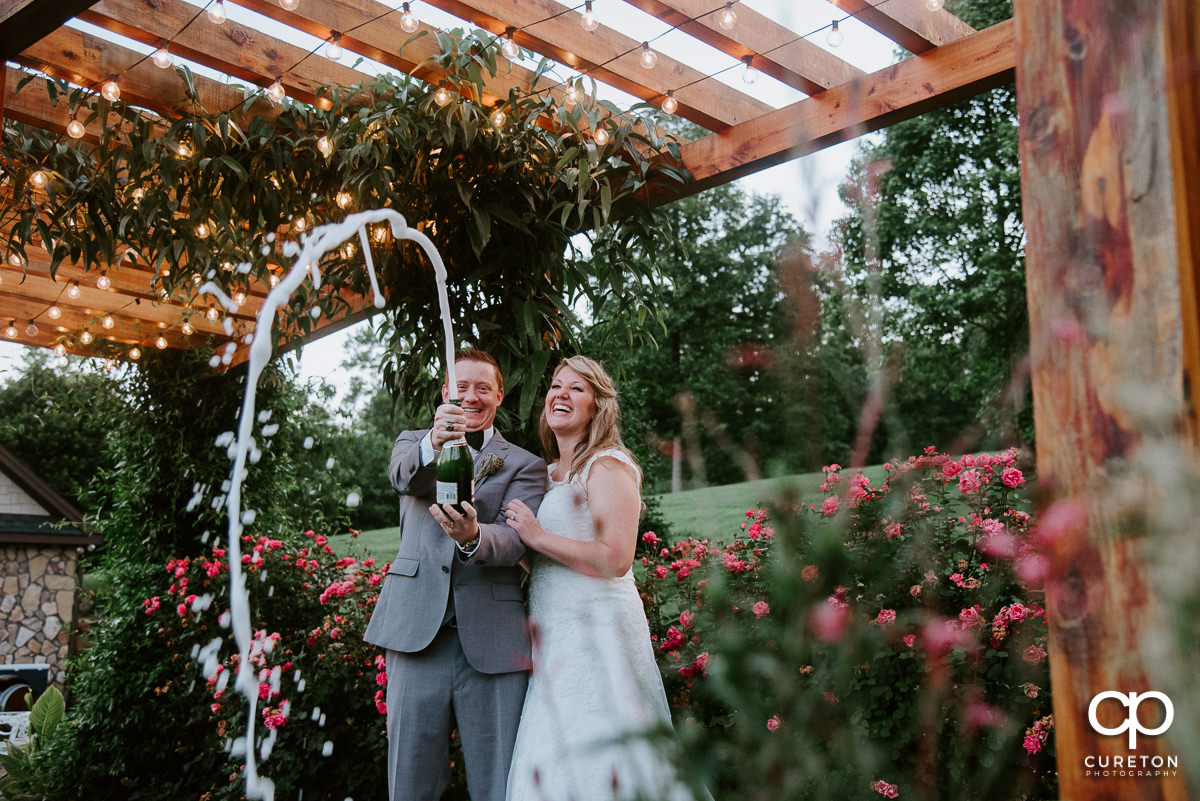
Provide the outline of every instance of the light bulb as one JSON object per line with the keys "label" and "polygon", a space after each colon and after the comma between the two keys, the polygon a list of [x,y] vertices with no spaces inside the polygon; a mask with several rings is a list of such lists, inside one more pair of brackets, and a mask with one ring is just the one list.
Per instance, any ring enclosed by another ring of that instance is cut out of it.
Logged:
{"label": "light bulb", "polygon": [[181,331],[185,336],[190,336],[194,333],[194,329],[190,323],[186,322],[181,325]]}
{"label": "light bulb", "polygon": [[61,318],[62,314],[62,310],[56,305],[52,305],[47,311],[47,316],[51,319],[56,320]]}
{"label": "light bulb", "polygon": [[192,154],[191,148],[186,143],[181,143],[177,146],[176,151],[177,155],[181,158],[189,158]]}
{"label": "light bulb", "polygon": [[201,238],[206,238],[209,233],[209,229],[206,223],[202,222],[196,226],[195,231],[197,235]]}
{"label": "light bulb", "polygon": [[282,103],[286,93],[280,78],[276,78],[272,84],[266,89],[266,92],[272,101],[276,103]]}
{"label": "light bulb", "polygon": [[210,21],[216,24],[221,24],[228,18],[223,4],[223,0],[215,0],[206,8],[206,13]]}
{"label": "light bulb", "polygon": [[344,209],[348,207],[352,201],[352,197],[350,193],[343,191],[336,193],[335,201],[340,208]]}
{"label": "light bulb", "polygon": [[490,114],[490,121],[493,127],[498,129],[504,126],[506,119],[506,115],[502,109],[497,108]]}
{"label": "light bulb", "polygon": [[18,335],[18,330],[11,321],[10,324],[4,329],[4,333],[7,338],[11,339],[15,339]]}
{"label": "light bulb", "polygon": [[72,118],[65,129],[71,138],[77,139],[82,138],[85,132],[85,126],[76,119]]}
{"label": "light bulb", "polygon": [[80,341],[83,345],[87,345],[91,343],[94,339],[94,337],[89,331],[85,329],[80,335]]}
{"label": "light bulb", "polygon": [[298,232],[303,232],[307,227],[307,219],[303,216],[297,216],[294,221],[293,224],[294,229]]}
{"label": "light bulb", "polygon": [[317,148],[327,159],[333,151],[333,146],[327,135],[322,135],[317,142]]}
{"label": "light bulb", "polygon": [[277,286],[279,282],[279,276],[275,274],[271,274],[269,280],[270,286],[273,287]]}
{"label": "light bulb", "polygon": [[7,260],[10,265],[16,268],[20,268],[25,264],[23,259],[17,252],[11,252],[8,256]]}
{"label": "light bulb", "polygon": [[132,197],[136,203],[139,201],[145,196],[145,190],[140,187],[134,189],[132,193]]}
{"label": "light bulb", "polygon": [[111,102],[116,102],[120,97],[120,88],[115,80],[110,79],[103,84],[101,88],[101,95],[107,100]]}
{"label": "light bulb", "polygon": [[237,291],[239,292],[235,292],[232,298],[234,302],[240,306],[245,303],[246,299],[246,293],[242,291]]}
{"label": "light bulb", "polygon": [[279,0],[280,6],[286,10],[293,11],[297,9],[299,4],[299,0]]}
{"label": "light bulb", "polygon": [[642,52],[640,56],[640,62],[642,67],[646,69],[651,69],[656,66],[658,59],[657,55],[649,46],[649,42],[643,42],[642,47]]}
{"label": "light bulb", "polygon": [[114,318],[110,315],[106,315],[102,320],[101,325],[106,329],[110,329],[114,328],[115,324]]}
{"label": "light bulb", "polygon": [[505,37],[501,47],[501,51],[505,58],[511,61],[517,59],[520,53],[519,49],[512,37],[511,32]]}
{"label": "light bulb", "polygon": [[419,22],[410,9],[410,5],[407,1],[402,4],[402,13],[400,19],[400,25],[403,30],[408,33],[413,33],[419,28]]}
{"label": "light bulb", "polygon": [[337,61],[341,59],[344,53],[340,45],[341,33],[335,33],[325,49],[325,53],[326,57],[333,61]]}
{"label": "light bulb", "polygon": [[721,28],[725,30],[731,30],[736,26],[737,18],[736,14],[732,8],[732,2],[726,2],[724,9],[718,14],[718,23]]}
{"label": "light bulb", "polygon": [[111,286],[111,280],[106,273],[101,273],[101,275],[97,278],[96,285],[99,290],[108,290]]}
{"label": "light bulb", "polygon": [[674,95],[674,90],[669,90],[662,104],[662,110],[666,113],[673,114],[677,111],[678,103]]}
{"label": "light bulb", "polygon": [[605,128],[599,127],[595,130],[594,139],[597,145],[602,146],[606,144],[609,140],[609,135]]}
{"label": "light bulb", "polygon": [[828,33],[826,38],[827,44],[831,47],[839,47],[844,41],[844,34],[840,31],[838,21],[834,20]]}
{"label": "light bulb", "polygon": [[593,11],[593,5],[592,0],[585,0],[585,10],[581,18],[581,25],[585,31],[591,32],[596,30],[599,24],[598,20]]}
{"label": "light bulb", "polygon": [[77,299],[80,295],[80,288],[78,282],[73,282],[68,287],[65,294],[71,299]]}
{"label": "light bulb", "polygon": [[944,0],[925,0],[925,7],[930,11],[937,11],[942,9],[944,5]]}
{"label": "light bulb", "polygon": [[443,107],[449,103],[451,99],[450,92],[444,87],[439,87],[434,96],[435,101],[439,107]]}
{"label": "light bulb", "polygon": [[66,348],[64,344],[60,342],[55,345],[54,350],[55,354],[59,357],[64,357],[66,353]]}
{"label": "light bulb", "polygon": [[578,92],[574,83],[570,83],[564,93],[563,98],[564,106],[571,107],[577,103],[578,97]]}
{"label": "light bulb", "polygon": [[214,306],[210,306],[206,312],[206,317],[211,321],[215,322],[219,317],[220,313],[218,309]]}
{"label": "light bulb", "polygon": [[155,341],[155,345],[159,350],[165,349],[168,345],[166,338],[160,335]]}
{"label": "light bulb", "polygon": [[166,69],[173,65],[173,59],[165,44],[154,51],[151,57],[153,64],[160,69]]}
{"label": "light bulb", "polygon": [[742,76],[743,83],[752,84],[756,82],[758,77],[758,71],[753,67],[752,60],[752,56],[746,56],[743,60],[745,65]]}
{"label": "light bulb", "polygon": [[129,352],[129,358],[134,361],[140,359],[141,353],[140,349],[134,346]]}
{"label": "light bulb", "polygon": [[35,323],[31,322],[25,327],[25,334],[31,338],[36,338],[39,333],[39,328]]}
{"label": "light bulb", "polygon": [[45,172],[41,170],[36,170],[30,174],[29,181],[35,188],[40,189],[44,188],[48,181],[48,179]]}

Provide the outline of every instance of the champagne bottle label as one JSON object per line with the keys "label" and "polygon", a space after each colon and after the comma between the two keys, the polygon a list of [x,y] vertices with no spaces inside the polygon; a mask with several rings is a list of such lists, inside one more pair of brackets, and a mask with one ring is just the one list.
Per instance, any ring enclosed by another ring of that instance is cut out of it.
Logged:
{"label": "champagne bottle label", "polygon": [[459,503],[458,492],[458,483],[454,482],[436,481],[436,502],[439,504],[455,504]]}

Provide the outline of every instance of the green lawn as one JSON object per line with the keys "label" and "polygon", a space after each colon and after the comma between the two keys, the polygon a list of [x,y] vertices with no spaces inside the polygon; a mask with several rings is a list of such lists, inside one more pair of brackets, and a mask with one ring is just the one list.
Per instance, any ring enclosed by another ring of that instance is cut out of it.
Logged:
{"label": "green lawn", "polygon": [[[671,527],[671,536],[677,539],[688,535],[712,539],[729,538],[738,530],[747,509],[774,499],[789,499],[798,503],[819,503],[823,496],[817,489],[823,480],[822,473],[808,473],[750,482],[698,489],[660,495],[660,511]],[[353,549],[364,550],[380,561],[393,559],[399,545],[399,527],[362,532],[356,543],[347,535],[330,537],[331,544],[341,554]],[[864,469],[873,486],[879,486],[885,472],[880,465]],[[849,471],[843,471],[847,479],[853,474]]]}

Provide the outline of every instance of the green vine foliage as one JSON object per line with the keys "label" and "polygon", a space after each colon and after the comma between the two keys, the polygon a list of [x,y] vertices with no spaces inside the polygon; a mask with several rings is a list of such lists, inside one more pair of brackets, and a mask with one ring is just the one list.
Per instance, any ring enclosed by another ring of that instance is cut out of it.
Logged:
{"label": "green vine foliage", "polygon": [[[685,182],[676,141],[655,128],[656,108],[640,105],[627,112],[596,98],[594,83],[569,107],[552,96],[541,65],[533,93],[512,93],[491,108],[481,104],[485,79],[501,69],[496,38],[484,31],[437,33],[451,102],[439,105],[437,88],[411,76],[382,75],[357,87],[324,87],[329,109],[286,100],[277,116],[244,118],[257,96],[250,94],[240,112],[201,109],[190,72],[178,67],[196,111],[168,124],[61,82],[46,81],[51,97],[100,134],[99,146],[70,144],[44,130],[9,122],[1,147],[3,176],[14,188],[14,200],[2,212],[8,252],[24,257],[33,242],[50,244],[52,270],[68,259],[92,269],[117,270],[127,248],[157,274],[154,290],[179,302],[194,302],[200,276],[233,293],[291,266],[281,251],[285,237],[364,209],[392,207],[433,240],[448,268],[450,300],[459,342],[495,351],[520,402],[508,405],[527,418],[551,351],[574,344],[572,307],[584,296],[606,300],[616,290],[634,325],[643,325],[653,308],[653,281],[642,262],[605,260],[600,274],[571,239],[581,232],[632,244],[639,250],[667,249],[671,237],[639,195],[650,182]],[[374,262],[382,274],[394,336],[385,375],[407,402],[428,404],[440,383],[440,327],[432,267],[418,247],[379,230],[371,234]],[[321,261],[324,286],[296,291],[275,341],[306,335],[315,327],[314,308],[326,317],[344,315],[353,309],[343,290],[367,294],[369,285],[358,244],[351,244]],[[43,195],[33,193],[28,177],[39,168],[50,178]],[[600,127],[609,135],[602,146],[593,137]],[[504,123],[495,126],[492,113],[503,111]]]}

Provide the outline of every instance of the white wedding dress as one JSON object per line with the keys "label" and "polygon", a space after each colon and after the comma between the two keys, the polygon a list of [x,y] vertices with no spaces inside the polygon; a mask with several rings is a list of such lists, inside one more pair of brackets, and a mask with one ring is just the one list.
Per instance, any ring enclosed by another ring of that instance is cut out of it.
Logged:
{"label": "white wedding dress", "polygon": [[[670,726],[670,711],[652,649],[645,612],[631,571],[612,579],[586,576],[541,555],[533,556],[529,601],[534,633],[533,670],[528,687],[508,779],[507,801],[596,801],[640,799],[659,801],[689,801],[692,797],[678,780],[669,758],[662,751],[663,739],[648,740],[638,735],[656,728],[660,733]],[[551,481],[536,517],[547,532],[587,542],[596,535],[586,493],[587,475],[597,458],[609,456],[636,467],[630,458],[620,451],[610,450],[595,455],[580,474],[564,482]]]}

